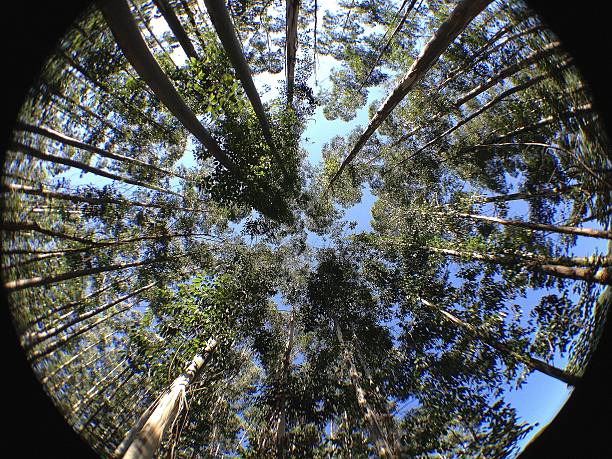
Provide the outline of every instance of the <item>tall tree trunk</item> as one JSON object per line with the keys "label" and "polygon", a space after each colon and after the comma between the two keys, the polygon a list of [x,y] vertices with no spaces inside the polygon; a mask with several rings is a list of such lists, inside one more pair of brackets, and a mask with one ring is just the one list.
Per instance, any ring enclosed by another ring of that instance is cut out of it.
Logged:
{"label": "tall tree trunk", "polygon": [[172,384],[144,413],[133,428],[127,433],[123,441],[115,451],[115,456],[125,459],[148,459],[152,458],[159,446],[164,434],[177,418],[185,404],[186,390],[191,383],[197,380],[205,364],[210,358],[217,345],[216,339],[210,339],[205,348],[202,355],[196,355],[184,372],[174,380]]}
{"label": "tall tree trunk", "polygon": [[[109,407],[109,401],[114,399],[119,391],[135,376],[135,372],[131,372],[116,388],[113,389],[112,393],[105,397],[96,409],[77,427],[74,429],[79,433],[84,432],[85,430],[91,423],[100,413],[104,409]],[[135,388],[129,395],[128,393],[128,399],[135,391],[139,388]],[[128,400],[123,400],[124,402]]]}
{"label": "tall tree trunk", "polygon": [[55,368],[51,371],[45,374],[40,381],[41,385],[45,386],[53,376],[76,360],[83,356],[86,352],[105,341],[112,336],[119,332],[116,330],[112,332],[104,335],[98,340],[89,345],[78,352],[60,365]]}
{"label": "tall tree trunk", "polygon": [[[128,362],[127,356],[114,367],[104,376],[98,379],[93,386],[89,388],[85,394],[73,403],[70,409],[70,415],[73,417],[78,415],[78,411],[82,406],[84,411],[94,399],[103,393],[115,382],[131,369],[129,365],[126,365],[123,371],[119,372],[116,377],[111,378],[114,372]],[[107,384],[103,383],[107,382]]]}
{"label": "tall tree trunk", "polygon": [[26,333],[22,339],[26,350],[34,347],[34,346],[55,336],[72,326],[82,322],[103,312],[118,304],[123,302],[137,295],[150,289],[156,285],[154,281],[143,287],[97,307],[81,314],[76,314],[69,320],[63,323],[48,327],[43,330],[34,332]]}
{"label": "tall tree trunk", "polygon": [[442,83],[435,88],[439,90],[447,85],[451,81],[470,70],[476,64],[511,41],[522,36],[537,32],[544,29],[544,25],[538,25],[516,33],[505,38],[502,42],[490,49],[487,48],[509,30],[509,27],[505,27],[501,29],[482,47],[474,54],[466,64],[450,72],[446,79]]}
{"label": "tall tree trunk", "polygon": [[298,44],[298,21],[300,5],[300,0],[287,0],[286,3],[286,61],[285,65],[286,69],[287,93],[287,102],[289,106],[293,105],[296,56]]}
{"label": "tall tree trunk", "polygon": [[181,176],[174,172],[145,162],[137,159],[116,153],[91,145],[68,136],[52,129],[39,126],[36,126],[21,122],[15,123],[15,129],[38,134],[67,145],[92,152],[104,157],[118,161],[125,162],[156,171],[165,175],[174,176],[181,178]]}
{"label": "tall tree trunk", "polygon": [[553,264],[556,262],[561,262],[567,264],[585,264],[591,262],[595,263],[600,262],[610,263],[610,257],[578,257],[574,258],[570,257],[558,257],[552,258],[537,256],[505,255],[498,255],[486,254],[423,246],[422,248],[430,252],[437,253],[458,258],[482,261],[514,268],[521,267],[533,272],[538,272],[561,278],[566,278],[609,285],[612,285],[612,273],[608,267],[599,267],[592,265],[585,267],[567,266],[563,264]]}
{"label": "tall tree trunk", "polygon": [[367,398],[367,391],[362,388],[360,381],[360,377],[355,364],[352,351],[347,348],[342,331],[338,323],[334,319],[334,327],[338,341],[347,353],[347,360],[349,364],[349,376],[354,387],[359,407],[363,410],[366,423],[367,423],[369,432],[377,446],[380,457],[387,458],[397,458],[397,453],[392,442],[388,441],[379,414],[375,412]]}
{"label": "tall tree trunk", "polygon": [[[593,112],[592,104],[588,103],[565,111],[555,115],[548,116],[529,124],[521,126],[511,131],[496,137],[486,143],[500,143],[508,139],[510,139],[523,134],[554,123],[555,122],[561,122],[565,117],[576,116],[582,116],[590,114]],[[470,151],[472,147],[468,147],[463,151]]]}
{"label": "tall tree trunk", "polygon": [[198,59],[199,57],[187,33],[181,24],[179,19],[175,13],[172,7],[167,0],[153,0],[153,2],[158,8],[174,35],[177,39],[188,58]]}
{"label": "tall tree trunk", "polygon": [[280,392],[276,410],[277,414],[276,426],[274,434],[274,440],[277,459],[284,459],[288,457],[286,449],[287,447],[285,438],[286,434],[286,396],[288,375],[290,367],[295,328],[295,318],[293,310],[289,325],[289,331],[280,371],[280,378],[279,382]]}
{"label": "tall tree trunk", "polygon": [[100,318],[89,324],[85,325],[68,335],[65,335],[59,338],[47,347],[39,351],[33,352],[28,356],[31,361],[36,361],[51,354],[57,349],[76,338],[89,331],[101,324],[122,313],[127,311],[132,308],[135,304],[129,304],[112,312],[105,316]]}
{"label": "tall tree trunk", "polygon": [[124,54],[139,75],[149,86],[160,100],[183,125],[188,131],[192,133],[213,156],[217,161],[236,177],[243,176],[209,132],[201,123],[179,94],[148,49],[132,16],[130,9],[125,0],[98,0],[98,5],[104,17]]}
{"label": "tall tree trunk", "polygon": [[486,81],[476,87],[457,100],[454,105],[457,108],[476,97],[499,82],[515,74],[521,70],[539,61],[544,58],[549,56],[558,50],[561,46],[560,42],[552,42],[528,56],[524,59],[510,66],[505,68]]}
{"label": "tall tree trunk", "polygon": [[10,146],[11,149],[22,152],[28,155],[42,160],[73,167],[92,174],[129,184],[138,186],[181,197],[183,196],[179,193],[159,187],[150,183],[145,182],[127,177],[121,176],[73,159],[48,154],[37,149],[14,141]]}
{"label": "tall tree trunk", "polygon": [[[516,93],[527,89],[550,77],[549,73],[529,79],[522,83],[506,90],[496,96],[477,110],[471,113],[440,134],[429,141],[406,158],[393,165],[381,174],[383,176],[403,164],[410,160],[434,144],[438,142],[472,120],[493,107],[508,97]],[[559,71],[570,65],[566,63],[554,71]]]}
{"label": "tall tree trunk", "polygon": [[580,236],[607,239],[612,239],[612,231],[587,228],[580,228],[571,226],[555,225],[549,224],[528,222],[517,220],[510,220],[497,217],[459,212],[432,212],[432,215],[451,217],[456,217],[469,219],[475,221],[483,221],[500,224],[507,226],[511,226],[529,229],[535,231],[541,231]]}
{"label": "tall tree trunk", "polygon": [[0,230],[10,232],[33,231],[53,237],[55,239],[61,239],[70,240],[86,244],[95,244],[93,240],[84,238],[74,235],[67,234],[62,232],[43,228],[36,222],[26,222],[15,223],[17,222],[0,222]]}
{"label": "tall tree trunk", "polygon": [[495,349],[503,355],[519,361],[532,370],[536,370],[565,383],[574,386],[580,381],[580,377],[576,376],[533,357],[519,353],[513,350],[507,345],[499,341],[493,337],[486,331],[465,322],[443,309],[422,298],[419,300],[431,310],[439,314],[448,322],[461,328],[461,329]]}
{"label": "tall tree trunk", "polygon": [[[411,0],[410,4],[402,16],[399,22],[383,46],[380,46],[378,50],[377,57],[366,76],[361,83],[358,92],[360,92],[367,84],[374,70],[378,67],[381,60],[384,55],[388,50],[391,44],[396,36],[403,26],[409,15],[415,5],[417,0]],[[398,11],[398,15],[400,13],[408,1],[409,0],[404,0]]]}
{"label": "tall tree trunk", "polygon": [[406,74],[385,101],[371,120],[342,164],[331,180],[329,186],[331,188],[344,169],[354,158],[376,130],[390,114],[393,110],[425,75],[454,40],[469,24],[493,0],[462,0],[455,8],[447,20],[443,22],[423,49]]}
{"label": "tall tree trunk", "polygon": [[286,176],[286,171],[277,150],[274,145],[273,139],[268,120],[265,111],[251,75],[250,69],[242,51],[241,45],[236,35],[232,21],[224,1],[220,0],[204,0],[210,19],[231,62],[259,121],[264,137],[283,172]]}
{"label": "tall tree trunk", "polygon": [[192,254],[184,254],[180,256],[168,257],[160,257],[129,263],[101,266],[68,272],[46,277],[39,276],[37,277],[12,281],[5,282],[4,287],[10,292],[34,287],[51,285],[60,282],[105,272],[116,271],[153,264],[176,260],[179,258],[191,255]]}
{"label": "tall tree trunk", "polygon": [[573,185],[566,185],[548,189],[538,190],[530,192],[520,192],[500,195],[488,196],[478,196],[473,198],[473,202],[482,204],[489,203],[493,203],[506,202],[518,200],[528,201],[534,199],[549,197],[562,196],[563,194],[571,192],[575,190],[579,190],[582,192],[589,193],[589,191],[583,189],[581,184],[575,184]]}
{"label": "tall tree trunk", "polygon": [[37,187],[30,186],[11,183],[3,183],[0,190],[8,192],[18,192],[29,195],[38,196],[50,199],[56,199],[68,201],[75,203],[86,203],[94,205],[103,205],[110,204],[125,205],[137,207],[165,209],[177,210],[190,212],[207,213],[207,210],[162,204],[142,202],[125,199],[120,199],[105,197],[101,199],[89,197],[82,194],[71,194],[54,191],[49,190],[43,186]]}

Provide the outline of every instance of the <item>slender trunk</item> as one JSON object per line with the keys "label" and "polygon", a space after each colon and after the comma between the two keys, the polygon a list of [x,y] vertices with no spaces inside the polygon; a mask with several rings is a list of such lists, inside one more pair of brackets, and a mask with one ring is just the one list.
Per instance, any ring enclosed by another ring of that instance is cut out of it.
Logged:
{"label": "slender trunk", "polygon": [[[106,398],[104,398],[97,408],[93,411],[79,427],[74,429],[79,433],[83,432],[91,423],[98,415],[101,411],[109,406],[109,400],[113,400],[121,389],[136,375],[133,371],[129,376],[122,381]],[[130,398],[132,394],[137,388],[128,395],[128,398]]]}
{"label": "slender trunk", "polygon": [[13,142],[10,147],[15,150],[21,151],[26,154],[42,160],[73,167],[89,173],[121,182],[146,188],[165,193],[181,197],[182,195],[176,192],[159,187],[149,183],[127,177],[121,176],[115,174],[79,161],[63,157],[48,154],[32,147],[15,142]]}
{"label": "slender trunk", "polygon": [[[159,40],[159,39],[152,29],[150,25],[150,21],[143,12],[140,6],[138,1],[128,0],[139,18],[145,27],[150,37],[150,42],[154,46],[153,42],[158,46],[162,53],[164,53],[170,62],[174,64],[175,68],[179,69],[175,62],[172,58],[172,49],[168,49],[163,42]],[[143,35],[143,38],[147,39]]]}
{"label": "slender trunk", "polygon": [[36,222],[23,222],[19,223],[13,222],[2,222],[0,225],[0,230],[10,232],[33,231],[50,236],[56,239],[61,239],[70,240],[86,244],[92,244],[95,242],[91,239],[81,238],[81,237],[43,228]]}
{"label": "slender trunk", "polygon": [[[505,134],[498,136],[489,142],[487,143],[500,143],[507,139],[510,139],[525,133],[553,123],[561,121],[564,117],[575,116],[583,116],[592,113],[593,109],[591,104],[585,104],[558,114],[549,116],[527,125],[521,126]],[[473,147],[467,147],[467,152]]]}
{"label": "slender trunk", "polygon": [[[168,134],[172,134],[171,129],[161,124],[149,116],[142,110],[131,105],[122,98],[115,96],[115,92],[107,85],[97,80],[81,65],[74,60],[70,55],[63,51],[62,56],[74,70],[78,71],[95,89],[102,91],[125,108],[130,115],[141,118],[153,126]],[[139,36],[142,41],[142,37],[139,31]]]}
{"label": "slender trunk", "polygon": [[[561,278],[565,278],[608,285],[612,285],[612,273],[607,266],[612,259],[609,257],[558,257],[552,258],[540,256],[504,255],[485,254],[474,252],[467,252],[450,249],[423,246],[422,248],[428,251],[458,258],[481,261],[501,265],[512,268],[523,267],[530,271],[539,272]],[[568,266],[564,264],[573,264],[588,263],[591,262],[605,262],[607,267],[599,267],[591,265],[587,267]],[[554,263],[559,261],[559,265]]]}
{"label": "slender trunk", "polygon": [[82,356],[88,351],[94,347],[98,345],[118,332],[119,331],[114,331],[105,335],[104,335],[98,340],[88,346],[84,348],[50,372],[45,374],[41,381],[41,385],[46,386],[50,379],[54,376],[60,371]]}
{"label": "slender trunk", "polygon": [[286,5],[286,63],[287,101],[289,106],[293,106],[294,84],[295,76],[296,56],[298,44],[298,21],[300,5],[300,0],[287,0]]}
{"label": "slender trunk", "polygon": [[561,196],[566,193],[576,190],[580,190],[582,192],[589,193],[589,191],[582,189],[582,184],[576,184],[574,185],[570,185],[530,192],[520,192],[502,195],[486,196],[478,196],[473,198],[473,202],[482,204],[489,203],[496,203],[520,200],[528,201],[534,199],[549,197]]}
{"label": "slender trunk", "polygon": [[8,183],[4,183],[0,188],[0,190],[7,192],[19,192],[25,194],[44,197],[50,199],[56,199],[68,201],[75,203],[86,203],[94,205],[105,205],[110,204],[125,205],[137,207],[165,209],[177,210],[191,212],[207,213],[209,211],[206,210],[161,204],[151,202],[147,203],[125,199],[120,199],[108,197],[100,198],[89,197],[83,194],[71,194],[48,190],[44,186],[36,187],[24,185]]}
{"label": "slender trunk", "polygon": [[[391,168],[382,173],[383,176],[403,164],[410,160],[425,150],[441,140],[472,120],[493,107],[508,97],[516,93],[527,89],[550,77],[549,73],[528,80],[505,91],[499,94],[477,110],[468,115],[459,121],[442,133],[435,137],[406,158],[391,166]],[[566,63],[555,71],[559,71],[568,66],[570,64]]]}
{"label": "slender trunk", "polygon": [[380,457],[387,458],[397,458],[396,451],[391,447],[391,443],[387,440],[385,433],[381,424],[380,416],[373,410],[367,398],[367,392],[361,387],[359,374],[356,367],[352,353],[346,346],[341,328],[338,323],[334,320],[334,326],[337,338],[340,344],[347,351],[347,360],[349,364],[349,375],[352,383],[355,389],[358,405],[363,410],[365,420],[368,426],[369,432],[378,448],[378,453]]}
{"label": "slender trunk", "polygon": [[391,113],[394,109],[425,75],[454,40],[483,9],[487,7],[491,0],[462,0],[455,8],[447,20],[443,22],[423,49],[408,71],[371,120],[342,164],[331,180],[329,186],[331,188],[344,169],[354,158],[376,130]]}
{"label": "slender trunk", "polygon": [[193,134],[221,165],[237,177],[243,176],[209,132],[201,123],[179,94],[170,80],[153,57],[142,37],[129,8],[125,0],[99,0],[98,5],[116,40],[128,60],[140,76],[149,86],[160,100],[183,125],[187,130]]}
{"label": "slender trunk", "polygon": [[188,58],[197,60],[199,57],[187,33],[181,24],[179,19],[174,12],[173,8],[167,0],[152,0],[159,10],[184,51]]}
{"label": "slender trunk", "polygon": [[130,370],[130,366],[128,365],[112,379],[111,376],[121,367],[128,362],[128,358],[124,358],[103,377],[97,380],[95,384],[81,397],[71,406],[70,411],[71,416],[76,416],[78,411],[81,406],[86,409],[93,399],[102,393],[128,371]]}
{"label": "slender trunk", "polygon": [[532,370],[536,370],[565,383],[572,386],[576,385],[580,381],[579,377],[531,356],[516,352],[507,345],[499,341],[493,337],[486,331],[465,322],[443,309],[424,299],[419,300],[431,310],[439,314],[448,322],[459,327],[481,341],[495,349],[503,355],[519,361]]}
{"label": "slender trunk", "polygon": [[[66,96],[59,91],[52,87],[44,87],[40,86],[39,90],[43,96],[48,97],[51,95],[51,105],[56,104],[63,108],[66,115],[77,118],[82,124],[83,118],[70,110],[70,106],[76,108],[84,113],[88,116],[97,120],[120,137],[123,138],[127,135],[124,131],[114,125],[107,119],[101,116],[93,110]],[[58,101],[53,99],[54,96],[57,99],[62,99],[67,105],[61,105]]]}
{"label": "slender trunk", "polygon": [[92,152],[104,157],[118,161],[122,161],[159,172],[165,175],[182,177],[171,171],[145,162],[134,158],[108,151],[104,149],[91,145],[68,136],[52,129],[28,124],[26,123],[16,122],[15,129],[38,134],[67,145]]}
{"label": "slender trunk", "polygon": [[555,225],[549,224],[528,222],[517,220],[511,220],[483,215],[458,212],[432,212],[433,215],[464,218],[476,221],[484,221],[509,226],[524,228],[536,231],[554,232],[555,233],[606,239],[612,239],[612,231],[587,228],[581,228],[570,226]]}
{"label": "slender trunk", "polygon": [[185,404],[185,391],[191,383],[197,380],[205,364],[210,358],[217,345],[217,340],[210,338],[202,355],[196,355],[183,374],[176,378],[170,387],[147,409],[134,426],[126,435],[124,439],[115,451],[115,456],[125,459],[149,459],[153,457],[161,442],[163,435],[179,416]]}
{"label": "slender trunk", "polygon": [[137,295],[150,289],[156,285],[154,281],[145,286],[133,292],[124,295],[108,303],[104,304],[84,313],[75,315],[69,320],[65,322],[45,329],[40,331],[27,333],[23,336],[24,348],[27,350],[57,335],[73,325],[80,323],[105,311],[116,305],[125,301]]}
{"label": "slender trunk", "polygon": [[489,79],[468,92],[457,100],[454,105],[457,109],[468,101],[473,99],[488,89],[505,79],[511,76],[559,50],[561,45],[560,42],[553,42],[531,54],[524,59],[510,66],[505,68]]}
{"label": "slender trunk", "polygon": [[129,304],[124,307],[117,310],[105,316],[100,318],[95,321],[76,330],[69,335],[65,335],[55,341],[46,348],[36,352],[34,352],[28,356],[31,361],[36,361],[49,355],[57,349],[81,335],[103,323],[115,316],[129,310],[135,304]]}
{"label": "slender trunk", "polygon": [[[63,311],[68,309],[73,310],[77,308],[77,306],[86,304],[88,300],[96,297],[114,287],[116,287],[130,279],[132,277],[128,275],[121,278],[115,281],[108,283],[100,288],[74,301],[69,302],[65,304],[56,306],[48,310],[42,315],[29,321],[26,325],[26,328],[45,321],[50,320],[51,316],[56,315]],[[102,280],[103,284],[106,280],[106,274],[103,274]]]}
{"label": "slender trunk", "polygon": [[[415,5],[417,0],[411,0],[410,4],[404,13],[399,22],[395,28],[392,33],[383,46],[379,48],[378,52],[377,57],[374,63],[370,68],[368,73],[360,85],[358,92],[360,92],[367,84],[374,70],[378,67],[381,60],[383,56],[388,50],[392,42],[396,36],[403,26],[409,15]],[[397,14],[399,14],[409,0],[404,0]]]}
{"label": "slender trunk", "polygon": [[175,260],[179,258],[188,256],[191,254],[184,254],[184,255],[172,257],[161,257],[123,264],[118,264],[91,268],[73,271],[47,277],[38,276],[33,278],[5,282],[4,287],[10,292],[28,288],[51,285],[60,282],[105,272],[118,271],[131,268],[145,266],[152,264],[165,262]]}
{"label": "slender trunk", "polygon": [[39,254],[25,260],[18,261],[8,264],[4,265],[3,268],[8,270],[11,269],[23,268],[23,267],[28,265],[46,260],[48,261],[57,258],[61,258],[66,255],[66,252],[55,252],[57,253],[43,254]]}
{"label": "slender trunk", "polygon": [[544,25],[538,25],[509,36],[500,43],[489,50],[487,48],[501,37],[500,32],[506,33],[510,27],[503,27],[498,33],[494,35],[490,41],[486,44],[473,56],[471,58],[467,64],[458,68],[457,70],[451,71],[445,80],[441,84],[437,86],[436,90],[439,90],[444,87],[450,82],[468,71],[475,65],[491,54],[515,39],[544,29]]}
{"label": "slender trunk", "polygon": [[286,444],[285,438],[286,432],[286,391],[288,375],[291,361],[291,353],[293,348],[293,344],[295,324],[294,320],[295,318],[293,311],[289,326],[289,331],[280,371],[280,391],[277,408],[277,415],[278,417],[274,434],[274,440],[277,459],[283,459],[287,457]]}
{"label": "slender trunk", "polygon": [[233,24],[231,18],[224,1],[220,0],[204,0],[210,19],[231,62],[259,121],[264,137],[283,172],[286,176],[286,172],[281,159],[274,145],[273,139],[268,120],[259,95],[256,88],[247,62],[242,52],[241,45],[235,33]]}

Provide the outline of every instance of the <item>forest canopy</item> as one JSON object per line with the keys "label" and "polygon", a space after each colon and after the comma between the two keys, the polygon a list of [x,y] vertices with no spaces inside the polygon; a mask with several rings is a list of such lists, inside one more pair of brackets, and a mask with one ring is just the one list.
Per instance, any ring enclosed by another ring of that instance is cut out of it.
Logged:
{"label": "forest canopy", "polygon": [[515,458],[538,426],[525,420],[515,403],[537,374],[568,391],[580,382],[603,327],[610,298],[612,170],[609,141],[586,84],[560,41],[524,3],[498,0],[228,0],[100,0],[86,10],[60,40],[28,93],[15,124],[2,171],[1,276],[20,343],[42,386],[71,427],[103,458]]}

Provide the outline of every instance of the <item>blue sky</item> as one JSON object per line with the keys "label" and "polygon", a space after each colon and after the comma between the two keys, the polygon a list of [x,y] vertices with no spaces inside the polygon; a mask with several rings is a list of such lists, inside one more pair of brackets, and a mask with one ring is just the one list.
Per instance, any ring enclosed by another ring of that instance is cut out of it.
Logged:
{"label": "blue sky", "polygon": [[[506,398],[517,410],[519,418],[531,424],[539,424],[528,436],[519,443],[521,449],[545,426],[552,421],[567,400],[571,393],[566,384],[538,372],[534,372],[527,377],[524,385],[518,390],[509,389]],[[368,98],[368,104],[359,111],[355,119],[350,122],[344,122],[340,120],[327,121],[323,115],[321,107],[317,110],[304,135],[309,141],[303,141],[301,146],[307,150],[309,161],[313,164],[320,162],[322,146],[337,135],[346,135],[358,126],[364,127],[368,120],[368,105],[375,100],[382,101],[384,91],[378,87]],[[357,222],[356,232],[370,231],[371,209],[375,199],[366,186],[364,190],[362,202],[346,210],[344,219]],[[602,253],[606,252],[606,242],[587,238],[579,238],[578,242],[573,251],[575,255],[590,255],[596,252]],[[511,207],[510,215],[525,218],[526,204],[519,202]],[[537,294],[531,293],[520,303],[527,309],[537,301]],[[557,357],[553,363],[557,366],[564,366],[567,358]],[[316,245],[322,242],[314,235],[309,235],[309,243]],[[323,75],[323,69],[319,69],[318,74]]]}

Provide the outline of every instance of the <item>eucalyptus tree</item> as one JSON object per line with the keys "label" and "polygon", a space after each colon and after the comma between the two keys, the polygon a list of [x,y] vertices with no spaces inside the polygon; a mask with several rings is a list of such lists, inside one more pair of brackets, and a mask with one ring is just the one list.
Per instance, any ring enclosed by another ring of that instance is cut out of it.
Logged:
{"label": "eucalyptus tree", "polygon": [[[611,239],[609,220],[612,179],[608,143],[587,88],[562,45],[523,4],[484,1],[339,1],[337,11],[322,14],[318,1],[230,2],[179,0],[115,1],[88,10],[62,40],[27,97],[13,133],[2,180],[2,281],[10,296],[14,324],[33,368],[70,424],[104,457],[507,457],[516,453],[517,443],[531,430],[505,398],[511,387],[519,388],[536,371],[569,385],[577,386],[608,308],[611,256],[596,244]],[[320,165],[308,165],[302,141],[317,106],[328,119],[350,120],[380,88],[391,96],[370,106],[369,125],[335,135],[323,146]],[[367,186],[373,198],[371,230],[357,234],[345,211],[365,200]],[[259,83],[285,69],[285,80],[266,98]],[[336,65],[318,93],[317,61],[323,59]],[[579,252],[585,239],[598,249]]]}

